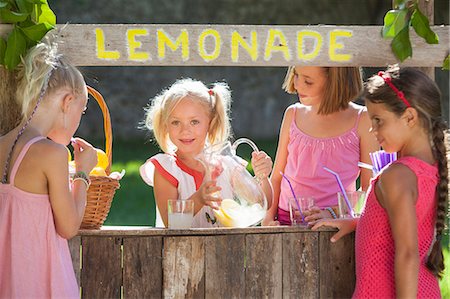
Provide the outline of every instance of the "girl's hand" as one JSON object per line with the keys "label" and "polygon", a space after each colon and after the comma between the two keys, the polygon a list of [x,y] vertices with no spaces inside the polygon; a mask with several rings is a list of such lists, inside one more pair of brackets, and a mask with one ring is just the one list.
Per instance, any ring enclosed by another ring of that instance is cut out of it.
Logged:
{"label": "girl's hand", "polygon": [[335,234],[334,234],[330,240],[330,241],[334,243],[344,236],[354,231],[355,231],[357,225],[358,219],[359,218],[355,218],[351,219],[338,219],[322,220],[316,221],[313,223],[312,230],[316,230],[321,227],[325,226],[326,227],[331,227],[338,228],[339,231]]}
{"label": "girl's hand", "polygon": [[268,178],[272,170],[272,164],[273,166],[272,159],[265,152],[261,151],[257,152],[252,152],[252,156],[251,163],[256,177],[261,180]]}
{"label": "girl's hand", "polygon": [[304,210],[305,221],[309,223],[314,222],[321,219],[331,219],[333,218],[329,211],[320,209],[319,207],[315,206],[310,209],[305,211]]}
{"label": "girl's hand", "polygon": [[73,138],[71,143],[74,149],[74,159],[77,171],[82,171],[89,174],[92,169],[96,166],[97,162],[97,153],[93,146],[84,140],[80,138]]}
{"label": "girl's hand", "polygon": [[211,181],[207,181],[202,184],[197,192],[199,200],[201,205],[205,205],[209,206],[214,209],[218,209],[220,204],[217,204],[222,200],[220,197],[220,192],[218,195],[218,193],[221,189],[222,188],[218,186],[217,187],[215,179]]}

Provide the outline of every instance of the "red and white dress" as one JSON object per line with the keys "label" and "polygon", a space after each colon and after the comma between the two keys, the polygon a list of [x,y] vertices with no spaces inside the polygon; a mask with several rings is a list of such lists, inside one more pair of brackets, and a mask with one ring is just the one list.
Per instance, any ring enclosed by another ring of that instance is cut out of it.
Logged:
{"label": "red and white dress", "polygon": [[[154,185],[154,175],[155,169],[174,186],[178,189],[178,199],[186,199],[188,198],[199,189],[203,181],[203,175],[202,173],[190,168],[186,165],[174,155],[168,154],[157,154],[146,161],[140,168],[140,175],[147,184],[153,187]],[[205,206],[194,216],[193,223],[193,227],[202,228],[221,226],[215,218],[213,211],[210,207]],[[225,176],[219,175],[217,178],[217,185],[222,188],[221,193],[221,198],[233,198],[230,183],[226,180]],[[156,227],[165,227],[158,208],[156,211]]]}

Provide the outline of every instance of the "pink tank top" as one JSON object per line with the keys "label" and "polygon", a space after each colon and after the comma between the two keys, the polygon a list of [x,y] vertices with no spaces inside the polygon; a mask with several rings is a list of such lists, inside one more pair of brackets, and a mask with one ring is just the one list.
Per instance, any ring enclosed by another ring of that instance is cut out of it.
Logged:
{"label": "pink tank top", "polygon": [[[394,241],[392,235],[386,210],[378,203],[374,189],[379,177],[372,180],[365,209],[358,223],[356,234],[356,286],[353,298],[395,298],[394,260],[395,254]],[[417,298],[441,298],[440,291],[437,278],[427,269],[425,265],[431,245],[434,239],[436,211],[435,189],[438,182],[438,168],[414,157],[403,157],[393,163],[400,163],[411,169],[415,174],[417,178],[418,196],[416,204],[417,229],[420,260]]]}
{"label": "pink tank top", "polygon": [[[356,120],[355,125],[351,129],[339,136],[326,138],[317,138],[306,134],[298,128],[295,121],[297,106],[294,111],[294,116],[290,126],[287,163],[284,172],[289,179],[297,196],[311,196],[315,198],[315,205],[321,208],[337,205],[337,192],[340,190],[335,177],[323,169],[324,166],[338,173],[346,190],[353,191],[356,189],[356,181],[359,175],[359,171],[358,162],[360,158],[360,141],[357,133],[357,129],[360,117],[365,108],[361,107]],[[282,180],[279,202],[279,208],[288,211],[288,199],[292,197],[292,192],[286,180]]]}
{"label": "pink tank top", "polygon": [[79,290],[75,276],[67,240],[58,235],[55,228],[53,215],[48,194],[35,194],[23,191],[14,186],[14,179],[21,162],[32,144],[45,138],[37,137],[30,140],[23,148],[11,169],[9,184],[0,184],[0,298],[79,298]]}

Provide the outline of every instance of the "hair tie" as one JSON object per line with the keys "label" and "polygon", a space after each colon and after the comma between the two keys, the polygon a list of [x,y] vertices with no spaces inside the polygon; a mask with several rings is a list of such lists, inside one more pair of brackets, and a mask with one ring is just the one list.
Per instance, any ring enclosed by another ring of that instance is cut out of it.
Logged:
{"label": "hair tie", "polygon": [[212,96],[214,95],[214,91],[212,89],[208,89],[208,93],[211,97]]}
{"label": "hair tie", "polygon": [[389,75],[382,71],[380,71],[379,73],[378,71],[378,76],[380,76],[389,87],[395,92],[397,96],[407,107],[411,107],[410,103],[409,103],[404,95],[404,93],[396,88],[392,81],[391,77]]}

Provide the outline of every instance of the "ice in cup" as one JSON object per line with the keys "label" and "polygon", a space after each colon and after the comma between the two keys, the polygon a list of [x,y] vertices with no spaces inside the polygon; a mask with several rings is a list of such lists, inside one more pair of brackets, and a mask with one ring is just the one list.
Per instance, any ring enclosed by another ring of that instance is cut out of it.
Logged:
{"label": "ice in cup", "polygon": [[[289,211],[290,215],[291,225],[307,225],[307,223],[303,221],[302,215],[299,211],[298,209],[300,206],[301,211],[305,217],[305,212],[312,208],[314,205],[314,198],[312,197],[300,197],[296,199],[292,197],[288,199]],[[298,200],[298,205],[297,203]]]}
{"label": "ice in cup", "polygon": [[194,203],[192,200],[170,199],[168,202],[168,229],[188,229],[192,227],[194,211]]}
{"label": "ice in cup", "polygon": [[[355,217],[359,217],[364,209],[366,201],[366,192],[362,191],[345,191],[353,211]],[[351,214],[345,199],[342,193],[338,191],[337,196],[338,196],[339,218],[351,218]]]}

